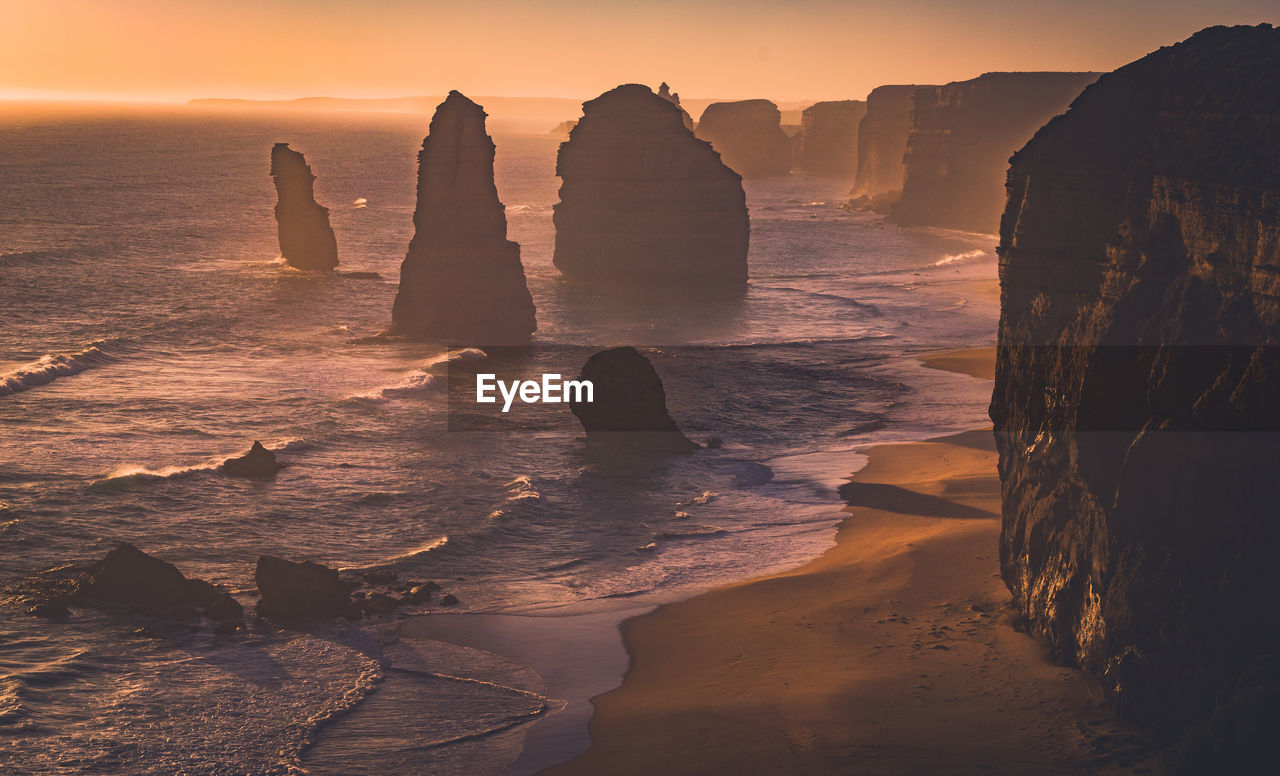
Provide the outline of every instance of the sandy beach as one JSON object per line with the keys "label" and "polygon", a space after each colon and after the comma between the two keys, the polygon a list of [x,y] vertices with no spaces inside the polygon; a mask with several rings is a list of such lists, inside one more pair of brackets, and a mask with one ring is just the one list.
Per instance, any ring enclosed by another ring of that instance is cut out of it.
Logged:
{"label": "sandy beach", "polygon": [[[976,430],[921,443],[882,445],[866,450],[871,462],[840,490],[850,506],[833,549],[795,570],[728,586],[629,620],[622,631],[632,661],[622,686],[595,699],[591,749],[548,774],[809,774],[828,773],[935,774],[1152,773],[1141,737],[1112,718],[1095,683],[1081,672],[1049,664],[1039,643],[1016,629],[1009,594],[998,575],[999,489],[991,430]],[[992,349],[935,354],[926,365],[990,377]]]}

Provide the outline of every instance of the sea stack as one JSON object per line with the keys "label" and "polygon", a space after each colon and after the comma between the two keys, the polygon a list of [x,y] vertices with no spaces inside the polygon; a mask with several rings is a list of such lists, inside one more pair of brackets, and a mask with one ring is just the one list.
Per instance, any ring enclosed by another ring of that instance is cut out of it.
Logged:
{"label": "sea stack", "polygon": [[1280,585],[1280,519],[1280,189],[1280,89],[1280,30],[1262,27],[1213,27],[1101,77],[1012,157],[999,251],[1002,303],[996,383],[990,412],[996,426],[1003,497],[1001,568],[1017,607],[1058,659],[1097,674],[1123,711],[1179,744],[1182,773],[1261,773],[1272,767],[1275,710],[1280,703],[1280,608],[1274,604]]}
{"label": "sea stack", "polygon": [[856,174],[859,124],[867,113],[867,102],[858,100],[818,102],[803,111],[795,165],[796,169],[827,176],[851,178]]}
{"label": "sea stack", "polygon": [[588,359],[578,379],[591,382],[593,387],[593,401],[589,403],[574,402],[570,409],[581,422],[590,439],[644,446],[688,451],[699,447],[682,433],[667,411],[664,385],[649,360],[632,347],[619,347],[598,352]]}
{"label": "sea stack", "polygon": [[275,143],[271,153],[271,171],[278,197],[275,213],[278,226],[278,241],[283,258],[294,268],[316,271],[330,271],[338,265],[336,239],[329,222],[329,210],[315,202],[314,195],[314,177],[302,153],[290,149],[287,143]]}
{"label": "sea stack", "polygon": [[901,225],[927,225],[983,232],[996,232],[1005,200],[1004,187],[1009,158],[1049,119],[1063,112],[1084,87],[1096,80],[1099,73],[1075,72],[1009,72],[986,74],[971,80],[917,89],[913,99],[912,124],[904,159],[905,169],[901,196],[890,212],[890,220]]}
{"label": "sea stack", "polygon": [[781,114],[776,105],[765,98],[739,101],[711,103],[702,113],[697,126],[697,136],[711,143],[714,149],[720,153],[725,164],[745,178],[779,176],[788,174],[791,167],[792,147],[791,140],[781,128]]}
{"label": "sea stack", "polygon": [[417,203],[414,215],[415,233],[401,268],[400,286],[393,307],[393,333],[412,339],[454,345],[509,345],[527,343],[536,328],[535,311],[520,259],[519,244],[508,240],[505,209],[498,197],[493,172],[495,145],[485,129],[485,110],[455,90],[437,108],[419,156]]}
{"label": "sea stack", "polygon": [[919,86],[911,85],[878,86],[868,95],[866,112],[859,126],[858,136],[857,169],[854,186],[850,193],[855,203],[880,210],[900,196],[904,177],[903,160],[911,127],[913,98]]}
{"label": "sea stack", "polygon": [[556,241],[554,263],[566,277],[594,282],[623,290],[646,289],[675,294],[741,294],[746,287],[749,222],[741,176],[726,166],[708,142],[699,140],[684,124],[682,108],[643,85],[622,85],[583,105],[584,115],[558,153],[557,173],[561,178],[560,201],[555,207]]}

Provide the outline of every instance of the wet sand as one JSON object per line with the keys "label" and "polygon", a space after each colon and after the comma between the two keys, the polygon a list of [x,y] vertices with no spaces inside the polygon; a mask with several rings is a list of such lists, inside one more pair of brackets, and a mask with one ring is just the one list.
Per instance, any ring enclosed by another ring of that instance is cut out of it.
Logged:
{"label": "wet sand", "polygon": [[[977,430],[922,443],[882,445],[866,450],[871,462],[840,491],[850,505],[835,547],[800,568],[719,589],[626,621],[622,634],[632,662],[621,687],[594,699],[596,713],[589,727],[594,745],[574,760],[544,772],[558,776],[581,774],[936,774],[1153,773],[1139,736],[1112,718],[1095,683],[1081,672],[1048,664],[1041,644],[1018,630],[998,568],[999,490],[991,430]],[[930,365],[989,377],[991,350],[937,354]]]}

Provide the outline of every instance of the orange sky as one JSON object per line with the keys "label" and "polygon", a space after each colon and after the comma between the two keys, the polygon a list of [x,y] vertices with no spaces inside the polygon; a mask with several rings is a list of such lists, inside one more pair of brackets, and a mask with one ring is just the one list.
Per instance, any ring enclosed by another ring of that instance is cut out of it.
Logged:
{"label": "orange sky", "polygon": [[1109,70],[1211,24],[1278,22],[1280,6],[1275,0],[1013,2],[1009,0],[795,0],[611,1],[573,0],[440,2],[417,0],[0,0],[0,98],[89,98],[181,101],[198,97],[396,96],[442,94],[453,88],[474,94],[589,98],[621,82],[669,82],[686,97],[765,97],[782,100],[861,97],[883,83],[934,83],[969,78],[987,70]]}

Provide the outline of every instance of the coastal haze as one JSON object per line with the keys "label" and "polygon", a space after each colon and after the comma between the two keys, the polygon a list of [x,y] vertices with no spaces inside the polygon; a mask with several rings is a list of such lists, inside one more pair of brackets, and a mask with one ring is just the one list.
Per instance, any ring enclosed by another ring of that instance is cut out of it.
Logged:
{"label": "coastal haze", "polygon": [[[1277,219],[1278,37],[1274,22],[1274,3],[857,2],[421,3],[55,1],[5,5],[0,40],[0,564],[0,771],[18,774],[270,774],[1167,773],[1250,772],[1265,755],[1277,698],[1266,548],[1280,540],[1266,516],[1280,463],[1275,433]],[[553,375],[594,381],[593,402],[476,404],[478,374],[509,382]]]}

